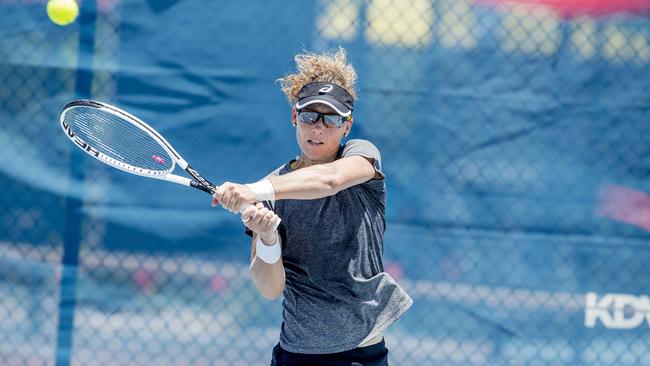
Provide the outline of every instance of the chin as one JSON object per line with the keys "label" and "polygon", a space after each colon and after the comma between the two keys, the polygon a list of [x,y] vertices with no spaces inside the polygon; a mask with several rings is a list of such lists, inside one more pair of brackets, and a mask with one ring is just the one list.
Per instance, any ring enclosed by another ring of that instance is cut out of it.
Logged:
{"label": "chin", "polygon": [[313,161],[321,161],[326,159],[332,154],[329,154],[324,146],[306,146],[306,148],[302,151],[306,158]]}

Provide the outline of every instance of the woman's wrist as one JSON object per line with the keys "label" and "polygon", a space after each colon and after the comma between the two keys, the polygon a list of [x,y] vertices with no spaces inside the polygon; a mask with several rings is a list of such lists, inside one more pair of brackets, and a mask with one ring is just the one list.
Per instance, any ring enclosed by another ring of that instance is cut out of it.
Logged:
{"label": "woman's wrist", "polygon": [[272,231],[274,232],[266,233],[262,233],[258,234],[260,239],[261,239],[264,245],[270,246],[277,242],[278,240],[278,236],[277,231]]}
{"label": "woman's wrist", "polygon": [[275,190],[272,184],[269,179],[265,179],[251,184],[246,184],[251,190],[254,194],[257,202],[265,201],[269,200],[274,201],[275,199]]}
{"label": "woman's wrist", "polygon": [[281,257],[281,248],[279,240],[279,237],[276,232],[271,235],[275,237],[275,240],[269,242],[265,242],[262,236],[258,235],[255,246],[256,248],[256,256],[261,260],[269,264],[273,264],[279,261]]}

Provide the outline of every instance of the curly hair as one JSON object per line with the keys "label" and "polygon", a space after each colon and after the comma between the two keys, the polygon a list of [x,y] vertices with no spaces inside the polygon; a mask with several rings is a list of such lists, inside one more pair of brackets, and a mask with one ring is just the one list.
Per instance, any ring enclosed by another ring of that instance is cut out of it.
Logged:
{"label": "curly hair", "polygon": [[355,85],[357,78],[356,72],[352,64],[348,62],[346,50],[341,47],[336,51],[331,51],[320,54],[306,52],[295,56],[295,61],[297,68],[297,72],[278,79],[282,90],[289,100],[290,104],[294,104],[297,100],[300,89],[306,84],[312,82],[328,82],[336,84],[342,87],[356,100],[356,96]]}

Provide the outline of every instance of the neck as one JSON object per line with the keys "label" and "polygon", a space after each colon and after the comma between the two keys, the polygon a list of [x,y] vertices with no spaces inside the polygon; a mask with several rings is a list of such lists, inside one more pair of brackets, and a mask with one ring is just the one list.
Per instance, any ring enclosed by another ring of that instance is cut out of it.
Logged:
{"label": "neck", "polygon": [[302,168],[306,167],[321,164],[325,164],[334,161],[336,158],[338,151],[336,151],[331,155],[326,157],[325,159],[321,160],[312,160],[306,157],[301,153],[297,160],[294,164],[293,168],[296,169]]}

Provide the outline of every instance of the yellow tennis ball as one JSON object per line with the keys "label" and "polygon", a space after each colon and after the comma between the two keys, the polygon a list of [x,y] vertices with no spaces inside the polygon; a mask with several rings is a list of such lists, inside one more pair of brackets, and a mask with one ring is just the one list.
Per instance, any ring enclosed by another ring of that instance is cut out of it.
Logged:
{"label": "yellow tennis ball", "polygon": [[75,0],[49,0],[47,4],[47,12],[48,16],[52,22],[58,25],[64,26],[69,24],[73,22],[76,18],[78,16],[79,10],[78,6]]}

